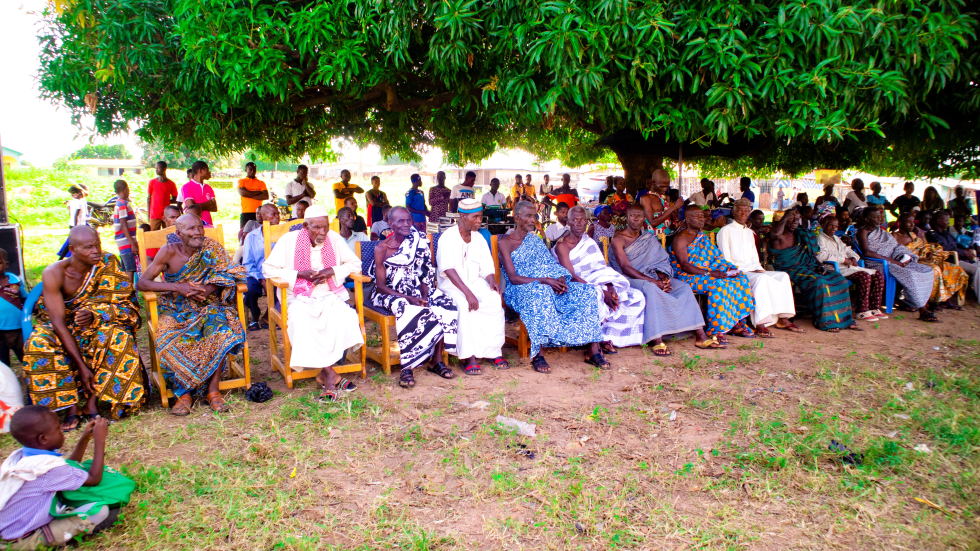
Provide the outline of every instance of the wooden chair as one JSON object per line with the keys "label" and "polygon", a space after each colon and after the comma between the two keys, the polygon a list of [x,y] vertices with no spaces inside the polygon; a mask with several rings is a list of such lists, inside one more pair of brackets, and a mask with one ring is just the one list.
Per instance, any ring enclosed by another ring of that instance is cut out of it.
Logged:
{"label": "wooden chair", "polygon": [[[365,344],[364,348],[368,358],[380,364],[385,374],[390,375],[392,365],[400,365],[400,350],[397,339],[397,331],[395,327],[395,317],[390,311],[374,306],[368,299],[363,306],[363,318],[374,322],[379,325],[381,335],[380,352],[376,352]],[[364,241],[355,243],[355,251],[361,260],[362,264],[362,273],[366,274],[374,257],[374,249],[381,241]],[[395,339],[391,340],[394,334]]]}
{"label": "wooden chair", "polygon": [[[505,335],[505,343],[516,347],[519,353],[519,357],[524,358],[529,357],[531,344],[527,330],[522,320],[518,316],[518,335],[516,338]],[[503,286],[501,267],[499,256],[498,235],[493,235],[491,239],[491,253],[495,268],[495,278],[499,286]],[[563,353],[567,351],[567,347],[559,347],[559,350]]]}
{"label": "wooden chair", "polygon": [[[149,323],[147,325],[151,364],[151,375],[160,391],[163,408],[169,407],[169,400],[174,394],[167,388],[155,346],[155,334],[158,323],[158,315],[157,292],[142,292],[147,307]],[[229,354],[227,358],[228,366],[227,372],[231,377],[219,382],[219,390],[227,390],[235,388],[247,388],[251,385],[248,342],[246,337],[242,351],[242,363],[233,355]],[[141,263],[144,269],[148,266],[146,252],[147,248],[161,248],[167,244],[167,236],[176,231],[175,226],[161,230],[147,232],[137,228],[137,239]],[[237,285],[236,300],[239,320],[244,331],[247,326],[243,301],[244,294],[248,287],[243,282]],[[224,248],[224,237],[222,225],[204,229],[205,237],[215,240]]]}
{"label": "wooden chair", "polygon": [[[288,388],[292,388],[296,380],[316,377],[321,369],[309,369],[297,372],[291,368],[291,343],[287,331],[288,318],[286,297],[289,286],[287,282],[277,278],[266,278],[267,307],[269,316],[269,336],[270,358],[272,366],[282,374],[285,379]],[[365,343],[360,349],[360,362],[333,366],[335,373],[347,373],[360,372],[362,379],[366,379],[366,333],[364,323],[364,301],[363,284],[371,280],[358,273],[353,273],[349,276],[354,282],[354,305],[358,315],[361,333]],[[300,219],[273,226],[263,221],[263,230],[265,257],[269,256],[275,243],[295,226],[303,224],[304,220]],[[283,360],[279,359],[278,350],[277,327],[282,330]]]}

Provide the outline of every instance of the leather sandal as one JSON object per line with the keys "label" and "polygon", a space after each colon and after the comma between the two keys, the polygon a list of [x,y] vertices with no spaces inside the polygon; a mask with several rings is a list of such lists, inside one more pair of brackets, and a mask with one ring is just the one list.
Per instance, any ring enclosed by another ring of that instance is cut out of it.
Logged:
{"label": "leather sandal", "polygon": [[229,411],[231,408],[223,398],[220,391],[216,391],[208,393],[207,398],[211,409],[216,413],[221,413]]}
{"label": "leather sandal", "polygon": [[191,411],[192,399],[190,394],[186,394],[179,397],[171,410],[171,414],[175,416],[185,416],[189,415]]}

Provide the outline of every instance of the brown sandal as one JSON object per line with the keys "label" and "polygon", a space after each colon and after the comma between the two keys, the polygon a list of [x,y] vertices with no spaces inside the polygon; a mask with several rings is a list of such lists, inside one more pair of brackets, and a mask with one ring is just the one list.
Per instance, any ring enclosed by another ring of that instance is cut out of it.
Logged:
{"label": "brown sandal", "polygon": [[189,415],[191,411],[192,399],[191,395],[189,393],[179,397],[171,410],[171,414],[175,416],[185,416]]}
{"label": "brown sandal", "polygon": [[220,391],[216,391],[208,393],[207,398],[211,409],[216,413],[221,413],[229,411],[231,408],[223,398]]}

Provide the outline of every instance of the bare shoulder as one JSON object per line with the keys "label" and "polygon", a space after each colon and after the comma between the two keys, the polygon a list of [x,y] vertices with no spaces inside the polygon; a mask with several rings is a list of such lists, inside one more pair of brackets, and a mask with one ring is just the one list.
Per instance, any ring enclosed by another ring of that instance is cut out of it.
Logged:
{"label": "bare shoulder", "polygon": [[65,268],[69,262],[69,259],[64,259],[55,262],[45,268],[42,273],[42,283],[45,284],[52,284],[51,283],[60,285],[64,278]]}

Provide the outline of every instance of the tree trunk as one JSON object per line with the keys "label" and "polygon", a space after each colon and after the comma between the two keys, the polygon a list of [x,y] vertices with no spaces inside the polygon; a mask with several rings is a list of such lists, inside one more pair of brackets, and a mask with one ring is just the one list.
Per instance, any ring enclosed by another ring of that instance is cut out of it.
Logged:
{"label": "tree trunk", "polygon": [[628,193],[635,197],[638,190],[646,187],[646,182],[654,170],[663,168],[663,157],[650,152],[637,151],[630,148],[622,148],[612,144],[610,147],[617,156],[624,170]]}

